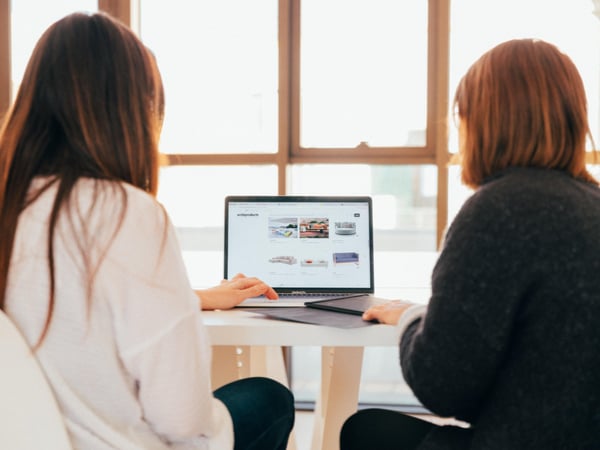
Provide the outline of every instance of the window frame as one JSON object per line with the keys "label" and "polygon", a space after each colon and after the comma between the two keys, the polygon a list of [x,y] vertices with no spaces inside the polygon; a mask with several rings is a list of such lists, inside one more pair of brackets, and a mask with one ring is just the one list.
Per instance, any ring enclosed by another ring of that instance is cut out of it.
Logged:
{"label": "window frame", "polygon": [[[275,153],[233,154],[165,154],[166,165],[276,165],[278,174],[277,193],[284,196],[288,191],[288,167],[294,164],[351,164],[436,165],[438,174],[436,235],[438,246],[447,223],[448,205],[448,165],[450,158],[447,139],[448,131],[448,97],[450,0],[428,0],[427,113],[426,144],[422,147],[370,147],[366,145],[355,148],[301,148],[300,143],[300,42],[301,0],[278,0],[279,65],[278,134],[278,147]],[[11,101],[10,26],[10,0],[0,0],[0,36],[0,116],[6,112]],[[98,10],[109,13],[139,32],[140,14],[140,0],[98,0]]]}
{"label": "window frame", "polygon": [[10,0],[0,0],[0,118],[3,118],[8,109],[11,102],[12,83],[11,82],[11,31],[10,8]]}
{"label": "window frame", "polygon": [[450,0],[428,0],[427,113],[426,145],[422,147],[370,147],[366,145],[356,148],[303,148],[300,144],[300,54],[301,0],[278,0],[279,14],[279,99],[278,150],[272,154],[257,153],[253,154],[166,154],[167,163],[171,165],[228,165],[251,164],[276,164],[278,172],[278,194],[285,195],[288,189],[288,166],[295,164],[346,164],[435,165],[438,171],[437,198],[436,241],[439,247],[447,223],[448,207],[448,165],[450,158],[447,139],[448,125],[449,21]]}

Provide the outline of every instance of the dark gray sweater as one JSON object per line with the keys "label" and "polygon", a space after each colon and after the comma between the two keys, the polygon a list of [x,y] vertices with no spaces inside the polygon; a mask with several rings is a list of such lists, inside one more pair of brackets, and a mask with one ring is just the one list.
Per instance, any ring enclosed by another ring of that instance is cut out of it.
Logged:
{"label": "dark gray sweater", "polygon": [[541,449],[600,449],[600,188],[575,179],[562,172],[544,169],[520,168],[510,169],[487,181],[464,205],[448,230],[442,252],[432,274],[432,294],[426,316],[408,328],[401,339],[400,356],[404,377],[422,404],[439,415],[456,417],[472,424],[469,430],[444,427],[434,430],[423,442],[420,449]]}

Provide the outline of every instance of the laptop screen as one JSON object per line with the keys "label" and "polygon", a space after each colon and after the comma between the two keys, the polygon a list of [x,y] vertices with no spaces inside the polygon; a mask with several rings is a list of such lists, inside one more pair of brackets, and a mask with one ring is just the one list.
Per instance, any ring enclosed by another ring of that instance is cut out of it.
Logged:
{"label": "laptop screen", "polygon": [[343,292],[372,293],[374,289],[372,226],[372,203],[370,197],[280,196],[230,196],[225,199],[225,242],[224,255],[225,267],[224,276],[227,280],[239,273],[257,277],[268,283],[279,293],[302,292],[310,293]]}

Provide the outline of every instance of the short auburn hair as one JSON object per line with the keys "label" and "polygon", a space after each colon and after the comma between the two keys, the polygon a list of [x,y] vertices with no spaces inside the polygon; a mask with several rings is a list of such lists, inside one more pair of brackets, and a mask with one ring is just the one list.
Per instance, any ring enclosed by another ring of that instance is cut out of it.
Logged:
{"label": "short auburn hair", "polygon": [[586,137],[591,137],[588,122],[585,90],[580,74],[571,59],[552,44],[536,39],[515,39],[500,44],[485,53],[471,66],[458,85],[454,99],[454,107],[465,127],[459,157],[462,168],[462,181],[468,186],[475,188],[481,185],[486,178],[508,167],[536,167],[562,170],[577,178],[598,184],[585,165],[585,154]]}

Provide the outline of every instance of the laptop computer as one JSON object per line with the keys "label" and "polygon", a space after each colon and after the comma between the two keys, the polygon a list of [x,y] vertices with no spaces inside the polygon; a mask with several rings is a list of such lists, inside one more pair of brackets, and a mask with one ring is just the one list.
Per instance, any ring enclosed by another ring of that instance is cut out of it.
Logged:
{"label": "laptop computer", "polygon": [[374,291],[374,271],[372,215],[372,199],[367,196],[229,196],[225,198],[224,251],[224,278],[229,279],[239,273],[260,278],[274,288],[279,294],[279,300],[273,301],[262,297],[247,299],[238,307],[263,306],[304,306],[305,302],[337,298],[372,295]]}

